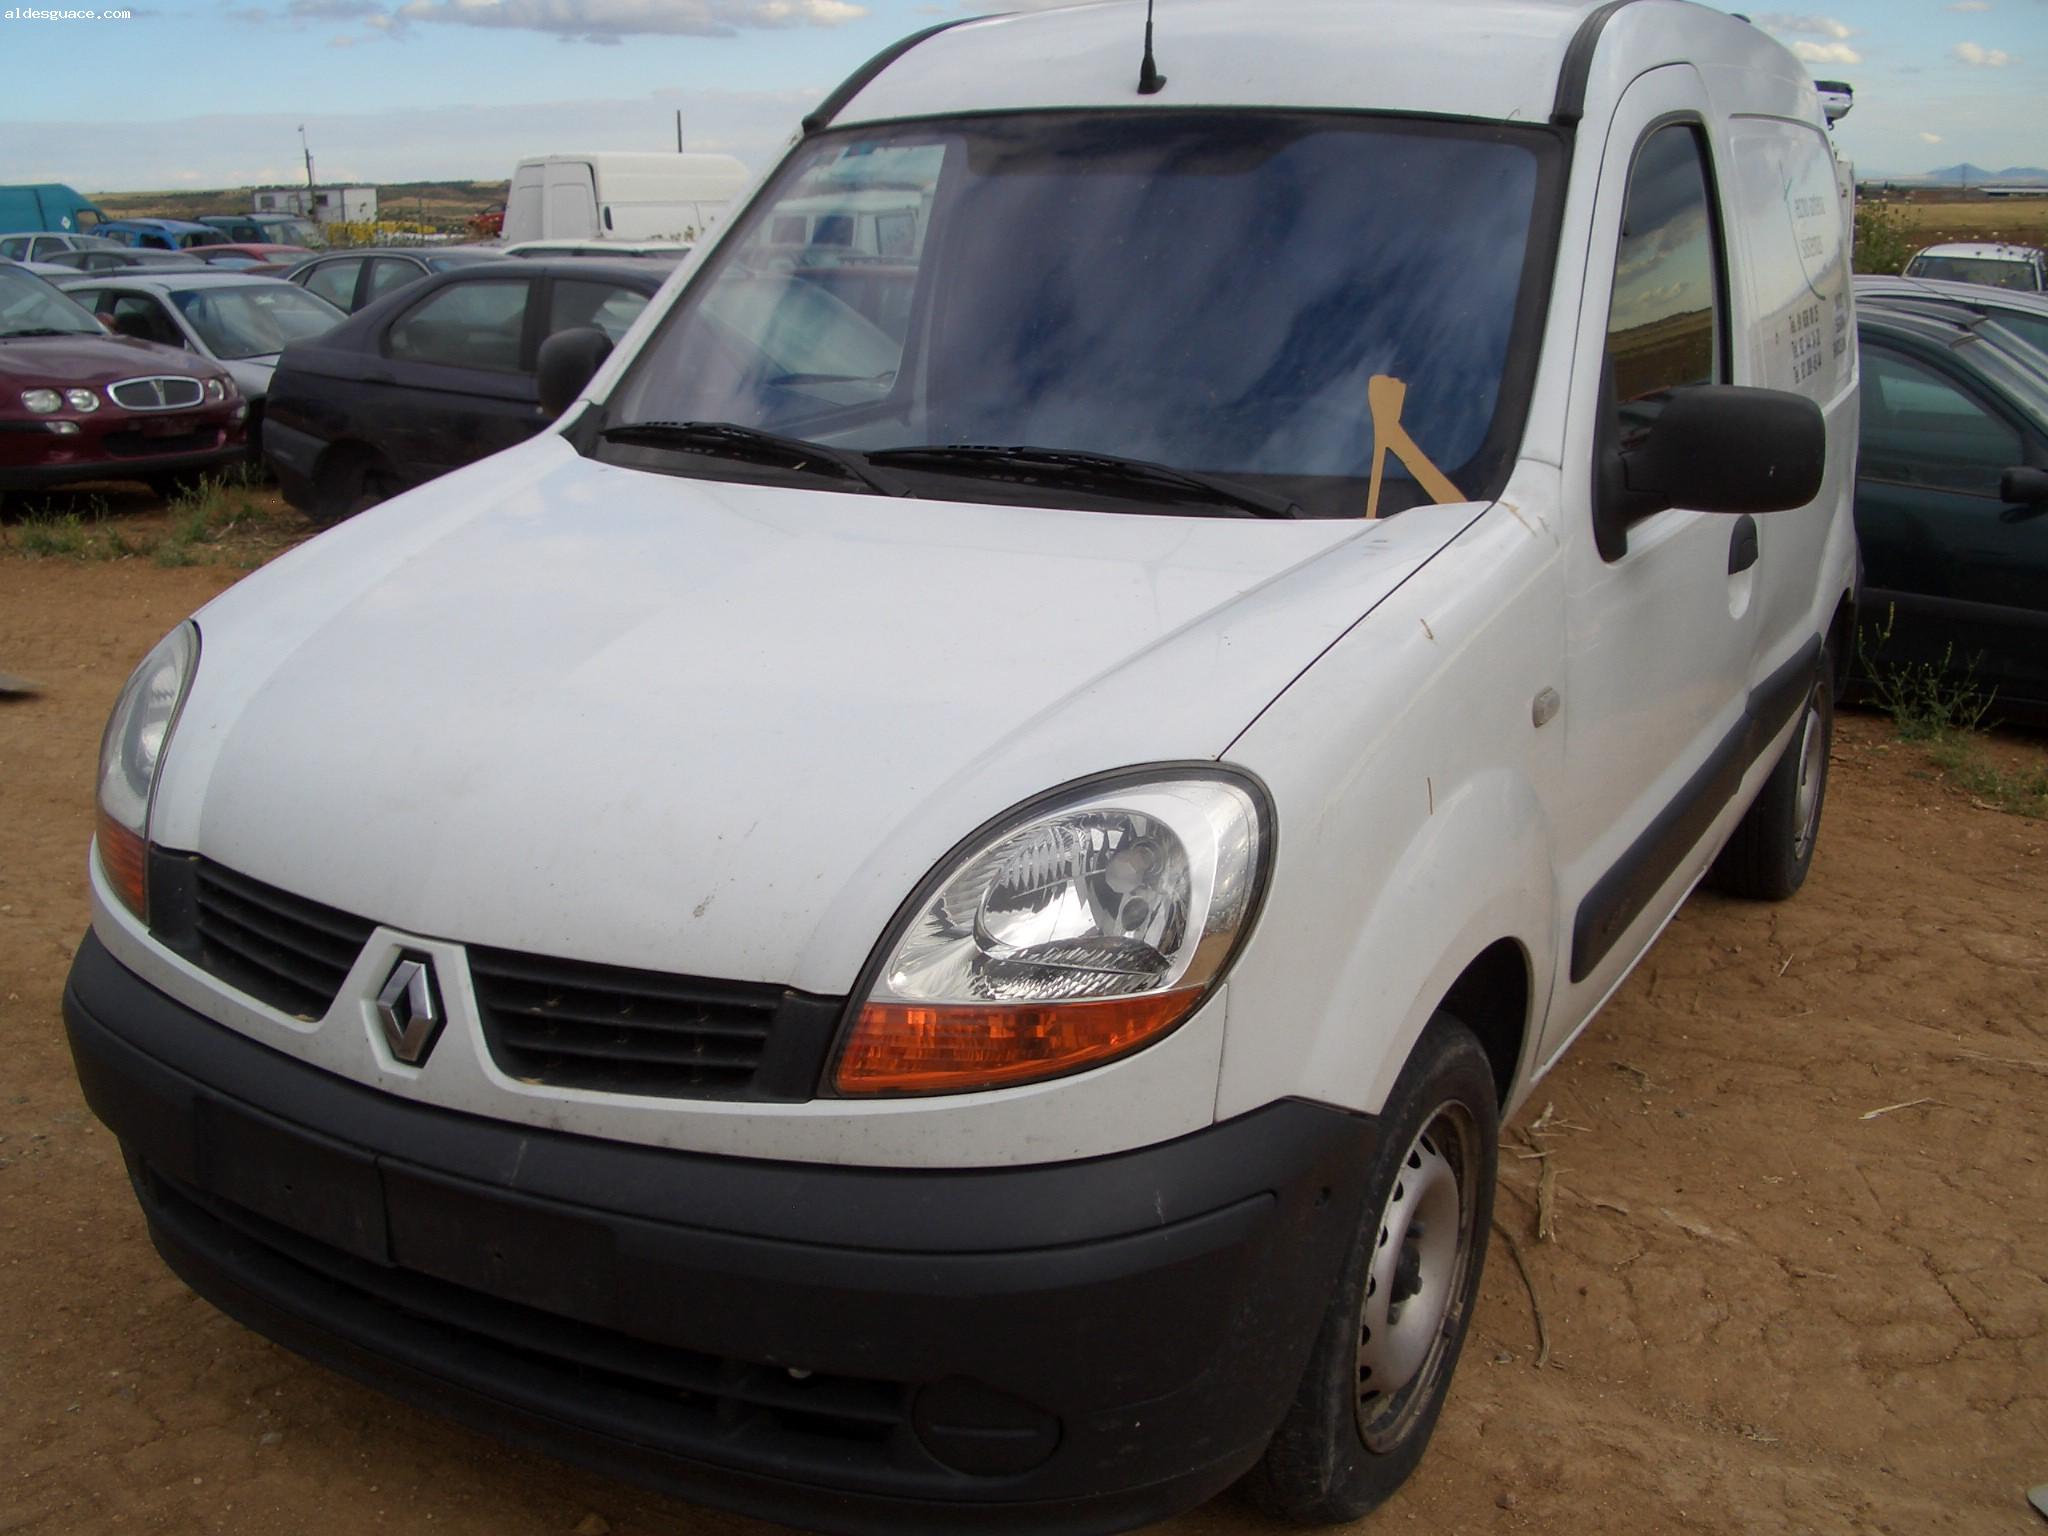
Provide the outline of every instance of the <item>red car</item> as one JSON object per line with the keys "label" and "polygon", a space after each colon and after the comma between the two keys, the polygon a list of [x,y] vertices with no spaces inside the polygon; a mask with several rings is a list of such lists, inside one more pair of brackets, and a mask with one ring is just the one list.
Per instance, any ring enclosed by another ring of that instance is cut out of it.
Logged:
{"label": "red car", "polygon": [[12,265],[0,265],[0,492],[36,489],[85,480],[140,480],[160,489],[181,474],[239,462],[245,455],[248,408],[225,369],[194,353],[107,333],[93,315],[34,275]]}

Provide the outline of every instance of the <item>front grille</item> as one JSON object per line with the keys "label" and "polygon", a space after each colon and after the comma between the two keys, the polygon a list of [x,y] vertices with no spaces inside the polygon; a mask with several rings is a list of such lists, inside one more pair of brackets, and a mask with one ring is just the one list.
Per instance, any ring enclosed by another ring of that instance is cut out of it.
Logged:
{"label": "front grille", "polygon": [[[486,1043],[493,1059],[506,1074],[537,1085],[662,1097],[797,1102],[813,1098],[843,1005],[841,998],[813,996],[773,985],[709,980],[477,947],[466,954]],[[152,849],[148,878],[152,931],[157,940],[233,988],[289,1014],[312,1020],[325,1016],[375,926],[373,922],[295,895],[198,856]]]}
{"label": "front grille", "polygon": [[108,387],[108,394],[115,404],[132,411],[155,411],[190,408],[199,405],[204,397],[204,388],[198,379],[180,376],[153,376],[120,381]]}
{"label": "front grille", "polygon": [[311,1020],[325,1015],[375,924],[283,891],[204,859],[158,854],[151,863],[150,888],[153,931],[162,942],[235,989],[290,1014]]}
{"label": "front grille", "polygon": [[534,1308],[405,1267],[369,1262],[150,1169],[146,1185],[154,1216],[193,1236],[214,1228],[209,1246],[221,1246],[222,1226],[290,1269],[289,1291],[299,1305],[334,1321],[381,1317],[375,1329],[390,1350],[390,1327],[411,1331],[424,1324],[471,1364],[483,1362],[494,1380],[536,1385],[557,1402],[573,1402],[597,1421],[632,1425],[635,1439],[675,1454],[712,1458],[766,1456],[790,1469],[829,1475],[855,1468],[941,1473],[916,1442],[910,1421],[911,1383],[796,1371],[683,1349]]}
{"label": "front grille", "polygon": [[813,997],[771,985],[723,982],[476,948],[467,957],[486,1039],[496,1063],[510,1075],[546,1085],[658,1096],[795,1100],[811,1097],[843,1000]]}

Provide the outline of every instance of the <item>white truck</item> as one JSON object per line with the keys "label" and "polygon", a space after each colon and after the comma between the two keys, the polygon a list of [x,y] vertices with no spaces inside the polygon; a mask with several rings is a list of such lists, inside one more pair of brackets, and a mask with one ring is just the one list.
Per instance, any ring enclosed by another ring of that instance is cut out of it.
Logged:
{"label": "white truck", "polygon": [[[779,168],[620,341],[565,330],[542,348],[554,430],[350,520],[223,593],[143,661],[104,736],[92,916],[64,1002],[86,1097],[121,1140],[158,1248],[198,1292],[299,1351],[485,1427],[712,1503],[821,1530],[1111,1531],[1163,1517],[1238,1481],[1292,1520],[1346,1521],[1386,1498],[1422,1456],[1470,1321],[1490,1224],[1499,1131],[1704,878],[1760,899],[1797,890],[1820,831],[1836,675],[1854,630],[1857,379],[1843,214],[1815,87],[1788,51],[1736,17],[1678,0],[1177,0],[1147,36],[1145,7],[1114,3],[949,24],[890,49],[814,112]],[[821,196],[858,210],[864,188],[918,214],[913,238],[818,242]]]}
{"label": "white truck", "polygon": [[751,179],[742,161],[724,154],[603,151],[545,155],[521,160],[515,168],[507,198],[501,237],[508,244],[545,240],[691,241],[702,237]]}

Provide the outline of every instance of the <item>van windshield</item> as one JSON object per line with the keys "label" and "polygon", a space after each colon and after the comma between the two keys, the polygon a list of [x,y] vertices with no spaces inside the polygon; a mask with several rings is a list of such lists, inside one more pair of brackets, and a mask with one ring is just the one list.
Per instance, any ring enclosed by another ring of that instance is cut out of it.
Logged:
{"label": "van windshield", "polygon": [[1562,153],[1549,129],[1321,114],[1139,112],[994,116],[843,130],[806,141],[715,251],[641,353],[606,408],[607,459],[671,472],[779,481],[787,471],[731,463],[731,436],[666,453],[637,423],[719,423],[820,445],[891,471],[896,488],[957,499],[1093,505],[1031,470],[1032,459],[979,460],[959,449],[1026,449],[1132,460],[1227,481],[1293,506],[1294,515],[1349,516],[1496,495],[1511,464],[1524,413],[1551,250]]}

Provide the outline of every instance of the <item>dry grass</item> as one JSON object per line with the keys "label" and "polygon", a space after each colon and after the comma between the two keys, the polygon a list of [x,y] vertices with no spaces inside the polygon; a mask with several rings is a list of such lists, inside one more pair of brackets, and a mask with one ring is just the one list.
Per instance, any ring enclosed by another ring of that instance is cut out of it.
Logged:
{"label": "dry grass", "polygon": [[2048,248],[2048,195],[2040,198],[1953,200],[1916,199],[1895,202],[1906,232],[1915,247],[1952,241],[1999,241]]}

